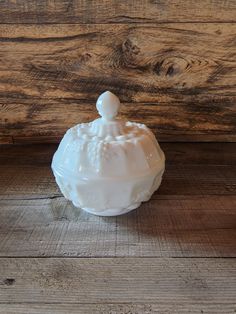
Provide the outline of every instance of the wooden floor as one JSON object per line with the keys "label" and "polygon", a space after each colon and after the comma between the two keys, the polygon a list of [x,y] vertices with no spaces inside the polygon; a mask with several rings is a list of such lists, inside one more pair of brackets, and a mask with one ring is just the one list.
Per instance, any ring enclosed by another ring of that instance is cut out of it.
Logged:
{"label": "wooden floor", "polygon": [[137,210],[123,216],[106,218],[93,216],[75,208],[63,198],[54,181],[50,168],[51,157],[57,145],[0,146],[0,314],[19,313],[80,313],[130,313],[134,314],[163,313],[236,313],[236,143],[161,143],[167,158],[167,166],[162,186],[149,202],[144,204]]}

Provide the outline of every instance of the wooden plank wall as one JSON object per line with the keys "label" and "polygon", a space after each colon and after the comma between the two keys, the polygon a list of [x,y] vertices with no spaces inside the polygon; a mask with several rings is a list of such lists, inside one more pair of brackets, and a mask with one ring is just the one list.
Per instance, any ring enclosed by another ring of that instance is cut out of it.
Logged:
{"label": "wooden plank wall", "polygon": [[96,117],[95,101],[98,95],[105,90],[109,90],[119,95],[122,102],[121,114],[131,120],[145,123],[152,128],[160,141],[236,141],[236,1],[207,0],[195,1],[172,0],[160,1],[142,0],[132,1],[111,0],[95,1],[27,0],[21,1],[1,0],[0,8],[0,143],[57,142],[68,127],[83,121],[88,121]]}

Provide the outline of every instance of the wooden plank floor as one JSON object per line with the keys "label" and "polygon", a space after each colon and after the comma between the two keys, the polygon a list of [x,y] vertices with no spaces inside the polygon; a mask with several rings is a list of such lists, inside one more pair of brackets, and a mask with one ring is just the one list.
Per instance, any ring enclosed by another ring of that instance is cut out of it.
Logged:
{"label": "wooden plank floor", "polygon": [[166,313],[236,313],[236,143],[161,143],[167,158],[167,166],[162,186],[149,202],[144,204],[137,210],[123,216],[115,217],[95,217],[75,208],[63,198],[54,181],[50,168],[50,162],[57,145],[42,145],[0,146],[0,313],[54,313]]}

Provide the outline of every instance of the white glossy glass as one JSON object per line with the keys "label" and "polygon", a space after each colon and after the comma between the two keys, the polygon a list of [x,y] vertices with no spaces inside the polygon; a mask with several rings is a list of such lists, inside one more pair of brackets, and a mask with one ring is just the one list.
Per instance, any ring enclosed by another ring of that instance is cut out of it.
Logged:
{"label": "white glossy glass", "polygon": [[65,197],[73,202],[74,206],[79,207],[92,214],[103,216],[113,216],[123,214],[138,207],[144,201],[148,201],[155,190],[157,190],[161,182],[165,166],[165,157],[153,133],[143,124],[136,123],[118,119],[116,117],[120,104],[119,99],[108,91],[99,96],[96,106],[101,117],[89,123],[78,124],[67,131],[53,157],[52,168],[57,183],[61,191]]}

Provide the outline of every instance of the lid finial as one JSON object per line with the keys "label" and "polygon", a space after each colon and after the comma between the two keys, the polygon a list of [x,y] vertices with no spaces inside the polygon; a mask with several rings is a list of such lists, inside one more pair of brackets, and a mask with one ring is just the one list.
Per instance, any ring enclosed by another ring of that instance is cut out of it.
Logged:
{"label": "lid finial", "polygon": [[110,120],[114,120],[118,112],[118,111],[120,104],[119,98],[115,95],[109,91],[106,91],[99,96],[96,103],[96,107],[102,119],[109,121]]}

